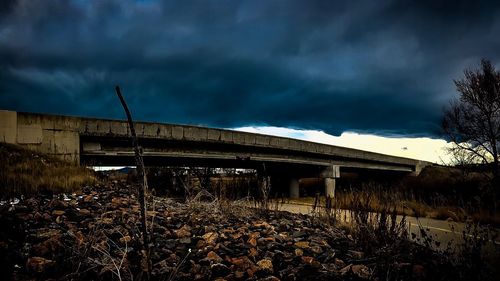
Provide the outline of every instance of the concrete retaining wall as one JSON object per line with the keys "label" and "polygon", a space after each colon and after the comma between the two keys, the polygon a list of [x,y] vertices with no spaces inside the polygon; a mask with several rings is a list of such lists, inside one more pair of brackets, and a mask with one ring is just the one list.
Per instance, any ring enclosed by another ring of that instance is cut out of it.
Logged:
{"label": "concrete retaining wall", "polygon": [[0,111],[0,141],[20,145],[32,150],[49,154],[70,162],[79,163],[80,142],[79,138],[80,118],[24,113],[19,113],[12,111]]}
{"label": "concrete retaining wall", "polygon": [[0,110],[0,141],[5,143],[9,143],[13,144],[16,143],[17,137],[17,113],[12,111],[10,111]]}

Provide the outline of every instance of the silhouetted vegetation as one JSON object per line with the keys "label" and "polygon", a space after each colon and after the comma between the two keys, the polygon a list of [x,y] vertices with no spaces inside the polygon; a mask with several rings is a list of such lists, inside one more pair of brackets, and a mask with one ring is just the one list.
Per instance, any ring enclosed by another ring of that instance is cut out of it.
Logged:
{"label": "silhouetted vegetation", "polygon": [[[498,189],[498,183],[500,170],[499,161],[500,133],[500,72],[496,70],[490,61],[483,59],[481,62],[481,69],[468,69],[464,71],[464,78],[459,80],[454,81],[459,94],[459,98],[451,103],[449,108],[445,110],[442,125],[443,129],[447,136],[455,145],[449,150],[460,162],[456,164],[468,164],[481,163],[489,166],[493,180],[492,188]],[[496,195],[493,191],[491,195]]]}

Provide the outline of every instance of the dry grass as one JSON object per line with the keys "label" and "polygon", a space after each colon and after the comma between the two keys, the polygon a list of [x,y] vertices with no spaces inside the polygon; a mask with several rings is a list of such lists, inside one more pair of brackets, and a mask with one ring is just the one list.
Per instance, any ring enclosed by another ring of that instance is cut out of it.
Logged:
{"label": "dry grass", "polygon": [[[478,222],[485,224],[500,225],[500,213],[491,211],[484,209],[476,209],[472,210],[461,206],[441,205],[432,205],[412,199],[405,198],[397,193],[388,194],[381,197],[379,193],[372,193],[366,190],[360,191],[337,192],[335,199],[335,208],[339,209],[352,210],[359,207],[359,202],[360,198],[366,202],[363,206],[367,211],[379,213],[387,209],[387,206],[390,205],[391,210],[395,210],[398,215],[404,215],[414,217],[422,217],[460,222],[464,222],[471,218],[473,222]],[[293,203],[326,206],[325,197],[322,196],[318,199],[311,197],[305,197],[298,199],[291,199],[288,203]]]}
{"label": "dry grass", "polygon": [[86,184],[89,184],[95,181],[94,173],[91,170],[38,153],[23,149],[17,146],[5,144],[0,144],[0,197],[4,198],[30,194],[35,194],[40,192],[47,193],[54,193],[73,192]]}
{"label": "dry grass", "polygon": [[[473,222],[470,218],[465,219],[465,227],[455,242],[451,241],[443,248],[439,248],[442,242],[417,220],[419,229],[417,233],[411,232],[403,210],[412,208],[399,206],[401,202],[387,200],[395,196],[378,198],[369,192],[352,192],[343,196],[325,199],[316,196],[313,206],[313,216],[322,222],[342,228],[349,233],[363,253],[375,258],[379,267],[387,269],[383,280],[402,280],[399,272],[393,268],[394,263],[386,257],[397,256],[418,257],[442,263],[439,270],[450,272],[446,280],[496,280],[492,272],[496,262],[490,258],[485,250],[489,242],[496,239],[496,231]],[[431,208],[414,202],[414,213],[435,212],[435,216],[454,217],[457,221],[466,218],[463,208],[454,213],[446,208]],[[398,211],[403,212],[402,217],[398,217]],[[481,219],[486,218],[487,214],[481,214]]]}

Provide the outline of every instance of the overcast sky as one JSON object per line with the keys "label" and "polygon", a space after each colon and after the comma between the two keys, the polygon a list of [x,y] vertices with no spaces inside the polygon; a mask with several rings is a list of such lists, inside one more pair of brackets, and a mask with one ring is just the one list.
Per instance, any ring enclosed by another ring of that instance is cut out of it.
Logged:
{"label": "overcast sky", "polygon": [[115,83],[120,85],[136,119],[231,128],[250,126],[271,126],[322,131],[337,136],[348,131],[395,137],[440,137],[439,127],[442,109],[455,94],[453,80],[461,77],[464,68],[477,66],[481,57],[490,59],[497,67],[500,63],[500,1],[289,1],[114,1],[2,0],[0,4],[0,109],[117,118],[125,117],[113,89]]}

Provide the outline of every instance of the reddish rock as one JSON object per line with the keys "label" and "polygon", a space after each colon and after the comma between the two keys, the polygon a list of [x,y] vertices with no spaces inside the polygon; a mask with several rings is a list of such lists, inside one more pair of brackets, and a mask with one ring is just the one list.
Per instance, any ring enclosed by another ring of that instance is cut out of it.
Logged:
{"label": "reddish rock", "polygon": [[371,275],[371,271],[370,270],[367,266],[359,264],[357,265],[351,265],[353,264],[349,265],[340,270],[341,275],[353,274],[362,279],[369,279]]}
{"label": "reddish rock", "polygon": [[26,268],[30,271],[38,273],[43,273],[50,270],[54,268],[55,264],[55,262],[51,260],[40,257],[31,257],[27,259]]}
{"label": "reddish rock", "polygon": [[231,263],[235,266],[235,268],[239,270],[244,271],[250,268],[255,267],[254,263],[246,256],[242,256],[244,257],[235,258],[231,259]]}
{"label": "reddish rock", "polygon": [[198,240],[196,244],[196,248],[201,249],[207,246],[207,242],[204,240]]}
{"label": "reddish rock", "polygon": [[53,253],[59,250],[62,246],[59,235],[56,235],[38,244],[34,245],[32,249],[32,253],[37,256],[46,256],[51,253]]}
{"label": "reddish rock", "polygon": [[236,240],[241,238],[242,237],[242,233],[238,232],[239,233],[232,234],[230,235],[233,240]]}
{"label": "reddish rock", "polygon": [[249,234],[249,238],[259,238],[260,236],[260,232],[253,232]]}
{"label": "reddish rock", "polygon": [[311,264],[314,260],[314,258],[309,256],[302,256],[301,259],[303,263],[307,264]]}
{"label": "reddish rock", "polygon": [[39,221],[40,221],[44,219],[42,214],[40,212],[36,212],[33,217],[34,220]]}
{"label": "reddish rock", "polygon": [[309,246],[309,242],[305,241],[298,241],[300,242],[296,242],[294,245],[299,248],[303,249],[307,249],[311,246]]}
{"label": "reddish rock", "polygon": [[127,236],[124,236],[118,240],[123,244],[126,244],[130,242],[132,239],[129,235],[125,235]]}
{"label": "reddish rock", "polygon": [[249,256],[253,257],[257,257],[258,255],[259,254],[257,249],[255,248],[250,248],[249,252]]}
{"label": "reddish rock", "polygon": [[106,225],[110,225],[114,223],[113,219],[111,218],[102,218],[98,220],[98,222]]}
{"label": "reddish rock", "polygon": [[164,260],[167,262],[167,264],[172,265],[176,265],[181,261],[180,257],[173,253],[171,254],[170,254],[168,258]]}
{"label": "reddish rock", "polygon": [[216,232],[209,232],[205,234],[201,237],[205,240],[206,243],[210,245],[215,243],[217,240],[219,236]]}
{"label": "reddish rock", "polygon": [[270,224],[264,221],[262,222],[256,222],[252,225],[255,227],[260,228],[273,228]]}
{"label": "reddish rock", "polygon": [[323,251],[321,247],[319,246],[312,246],[310,249],[310,251],[317,255],[321,254],[322,252],[323,254]]}
{"label": "reddish rock", "polygon": [[224,260],[218,255],[214,251],[210,251],[207,255],[206,259],[207,258],[210,262],[211,261],[215,263],[220,263]]}
{"label": "reddish rock", "polygon": [[42,217],[43,215],[43,220],[48,221],[49,221],[53,218],[49,215],[51,214],[46,213],[43,213]]}
{"label": "reddish rock", "polygon": [[174,231],[177,237],[180,238],[190,237],[192,235],[191,232],[191,227],[187,226],[189,225],[184,225],[179,229]]}
{"label": "reddish rock", "polygon": [[245,272],[239,271],[235,271],[234,274],[235,278],[238,279],[243,279],[245,275]]}
{"label": "reddish rock", "polygon": [[248,243],[254,247],[258,246],[257,245],[257,239],[254,237],[252,237],[248,239],[247,242]]}
{"label": "reddish rock", "polygon": [[266,273],[272,274],[273,270],[273,265],[271,260],[269,259],[263,259],[259,261],[258,260],[257,265],[260,271],[264,271]]}
{"label": "reddish rock", "polygon": [[57,216],[61,216],[65,214],[65,211],[63,210],[54,210],[53,212],[52,210],[52,215]]}
{"label": "reddish rock", "polygon": [[87,209],[80,209],[79,212],[80,215],[86,216],[90,216],[91,214],[91,212]]}
{"label": "reddish rock", "polygon": [[225,265],[220,263],[216,263],[216,264],[211,265],[212,277],[216,278],[219,277],[224,277],[231,273],[231,270]]}
{"label": "reddish rock", "polygon": [[334,263],[337,268],[344,268],[346,265],[344,261],[338,258],[335,258]]}
{"label": "reddish rock", "polygon": [[369,279],[371,275],[371,271],[370,270],[367,266],[363,265],[359,264],[361,265],[353,265],[352,268],[352,272],[360,278],[365,279]]}

